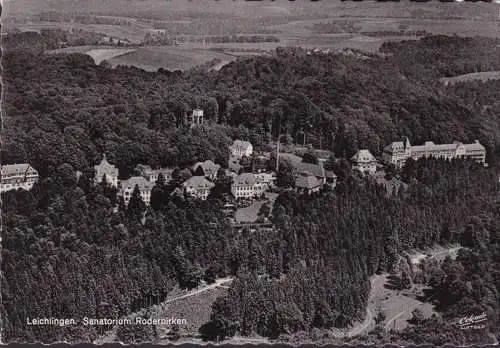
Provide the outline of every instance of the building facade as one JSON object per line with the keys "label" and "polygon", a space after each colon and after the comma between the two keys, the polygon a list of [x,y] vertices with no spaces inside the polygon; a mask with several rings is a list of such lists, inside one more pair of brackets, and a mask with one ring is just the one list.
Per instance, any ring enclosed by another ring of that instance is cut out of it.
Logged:
{"label": "building facade", "polygon": [[102,160],[98,165],[94,166],[95,174],[94,184],[96,185],[102,182],[104,177],[105,177],[107,183],[112,186],[118,187],[118,169],[113,165],[108,162],[105,153]]}
{"label": "building facade", "polygon": [[232,195],[236,198],[250,198],[254,197],[255,193],[255,189],[256,181],[255,175],[251,173],[243,173],[235,177],[231,186],[231,191]]}
{"label": "building facade", "polygon": [[240,158],[244,156],[249,157],[253,154],[253,146],[250,142],[246,141],[239,140],[235,140],[231,146],[230,145],[230,149],[231,155],[237,158]]}
{"label": "building facade", "polygon": [[424,145],[412,146],[408,138],[406,138],[402,141],[394,142],[384,148],[383,153],[383,161],[388,164],[393,164],[398,167],[403,166],[407,159],[411,158],[415,160],[424,157],[431,157],[447,159],[462,158],[468,158],[480,163],[485,163],[486,153],[486,149],[476,140],[475,142],[468,144],[456,141],[450,144],[436,144],[431,141],[427,141]]}
{"label": "building facade", "polygon": [[260,195],[266,191],[276,186],[277,178],[277,177],[276,173],[272,172],[270,173],[262,173],[254,174],[256,179],[256,183],[254,187],[254,188],[256,195]]}
{"label": "building facade", "polygon": [[151,194],[154,184],[148,181],[142,176],[136,176],[120,182],[118,195],[123,197],[124,201],[127,206],[129,202],[136,186],[139,188],[141,198],[146,205],[150,205]]}
{"label": "building facade", "polygon": [[204,121],[204,111],[201,109],[197,108],[193,110],[191,114],[187,116],[187,122],[188,126],[192,127],[194,126],[203,125]]}
{"label": "building facade", "polygon": [[187,196],[193,197],[199,199],[206,200],[211,191],[215,185],[214,183],[208,180],[203,176],[193,176],[187,180],[182,184],[184,192]]}
{"label": "building facade", "polygon": [[24,163],[20,164],[2,165],[1,168],[1,179],[0,192],[4,192],[21,188],[25,190],[30,190],[33,186],[38,180],[39,176],[37,171],[29,163]]}
{"label": "building facade", "polygon": [[160,173],[162,174],[164,178],[166,183],[171,182],[172,178],[173,169],[167,168],[152,169],[150,166],[141,164],[136,166],[136,170],[137,174],[143,177],[147,180],[152,183],[156,183],[157,180]]}
{"label": "building facade", "polygon": [[370,174],[374,174],[376,171],[377,161],[370,151],[366,149],[362,149],[357,152],[351,159],[353,165],[353,169],[358,170],[364,173]]}
{"label": "building facade", "polygon": [[277,178],[275,173],[260,173],[256,174],[252,173],[242,173],[234,178],[231,187],[231,191],[232,195],[236,198],[251,198],[262,195],[266,191],[275,186],[276,180]]}

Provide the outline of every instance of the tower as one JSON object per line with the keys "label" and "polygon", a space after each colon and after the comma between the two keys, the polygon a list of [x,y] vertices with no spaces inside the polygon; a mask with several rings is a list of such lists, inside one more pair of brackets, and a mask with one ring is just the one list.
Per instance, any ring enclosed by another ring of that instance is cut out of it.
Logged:
{"label": "tower", "polygon": [[187,116],[187,124],[190,128],[191,127],[199,125],[203,125],[204,121],[204,113],[202,109],[198,109],[198,108],[192,111],[191,115]]}

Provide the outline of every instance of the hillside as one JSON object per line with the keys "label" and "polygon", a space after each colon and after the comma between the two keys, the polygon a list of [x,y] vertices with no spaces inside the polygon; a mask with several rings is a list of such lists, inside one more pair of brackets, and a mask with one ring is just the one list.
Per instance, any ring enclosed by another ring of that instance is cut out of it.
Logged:
{"label": "hillside", "polygon": [[[10,191],[2,194],[2,301],[0,309],[7,341],[73,342],[94,340],[112,327],[56,326],[46,329],[27,325],[25,317],[123,317],[166,300],[174,287],[190,290],[213,278],[234,277],[226,296],[215,299],[211,314],[199,332],[205,341],[256,335],[275,340],[298,333],[309,335],[346,327],[365,318],[373,274],[393,272],[401,290],[417,282],[424,285],[442,318],[419,318],[400,333],[373,332],[374,339],[383,342],[450,343],[492,343],[491,334],[498,334],[499,234],[498,210],[493,204],[497,189],[500,142],[498,81],[444,86],[438,79],[452,75],[500,69],[496,39],[431,36],[418,40],[383,45],[385,56],[350,50],[339,53],[312,52],[298,48],[277,49],[272,56],[243,57],[213,72],[200,69],[149,72],[133,67],[110,68],[105,64],[96,65],[90,56],[78,53],[45,55],[44,50],[50,43],[42,35],[27,33],[5,40],[2,164],[29,162],[40,173],[40,180],[31,191]],[[331,150],[340,160],[330,164],[339,175],[338,187],[308,197],[285,191],[275,201],[272,220],[277,228],[266,232],[233,229],[222,212],[224,201],[217,191],[205,201],[183,200],[172,194],[184,182],[185,168],[208,158],[226,166],[232,139],[249,139],[256,150],[264,149],[281,133],[286,144],[302,140],[304,131],[313,147]],[[375,181],[352,172],[344,160],[363,147],[378,156],[385,145],[404,136],[411,137],[412,143],[480,140],[487,147],[489,168],[464,161],[420,160],[402,168],[400,175],[406,186],[390,194]],[[128,207],[120,203],[115,189],[103,183],[93,186],[93,167],[102,157],[102,153],[119,169],[120,179],[131,177],[137,164],[177,168],[170,184],[155,183],[155,204],[147,208],[136,193]],[[421,279],[412,274],[408,261],[399,258],[405,251],[456,242],[469,248],[441,265],[426,264]],[[492,318],[486,330],[471,335],[452,324],[471,309]],[[182,125],[183,117],[195,107],[204,109],[205,125],[190,129]],[[156,334],[148,329],[134,328],[126,337],[151,339]],[[83,172],[77,181],[75,171]]]}

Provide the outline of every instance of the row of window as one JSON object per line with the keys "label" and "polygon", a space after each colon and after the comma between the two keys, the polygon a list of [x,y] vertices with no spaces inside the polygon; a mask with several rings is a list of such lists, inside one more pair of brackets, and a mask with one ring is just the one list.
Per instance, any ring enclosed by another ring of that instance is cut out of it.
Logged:
{"label": "row of window", "polygon": [[31,188],[33,185],[26,182],[22,183],[11,183],[13,184],[8,183],[2,184],[2,187],[9,188],[27,187]]}

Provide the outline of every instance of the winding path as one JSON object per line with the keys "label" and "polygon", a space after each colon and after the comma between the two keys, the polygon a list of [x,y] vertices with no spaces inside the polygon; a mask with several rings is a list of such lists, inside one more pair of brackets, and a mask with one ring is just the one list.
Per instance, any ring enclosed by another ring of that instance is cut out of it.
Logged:
{"label": "winding path", "polygon": [[[227,288],[227,286],[222,284],[232,283],[233,279],[234,278],[226,277],[217,279],[214,283],[201,287],[202,288],[192,290],[185,294],[176,296],[172,298],[165,300],[157,306],[164,306],[169,303],[201,294],[202,293],[219,287],[223,288]],[[109,343],[113,342],[116,335],[116,326],[115,326],[93,342],[93,344],[100,344]],[[140,316],[145,309],[142,309],[139,311],[131,314],[126,317],[131,318],[136,316]]]}

